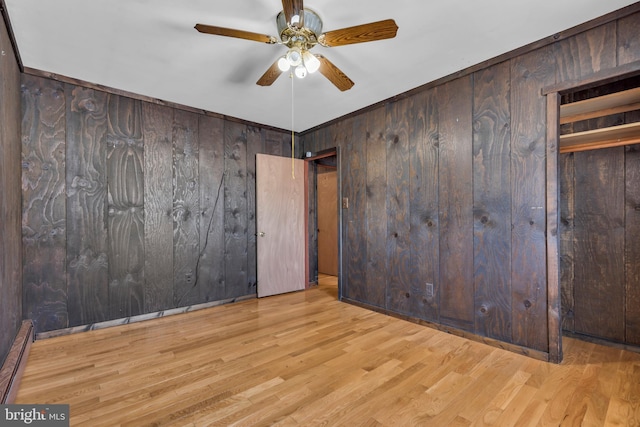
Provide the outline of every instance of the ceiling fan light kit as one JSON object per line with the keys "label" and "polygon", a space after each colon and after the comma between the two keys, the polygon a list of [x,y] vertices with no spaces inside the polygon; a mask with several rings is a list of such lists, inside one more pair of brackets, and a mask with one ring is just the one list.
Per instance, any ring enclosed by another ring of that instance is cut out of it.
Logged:
{"label": "ceiling fan light kit", "polygon": [[289,64],[294,67],[300,65],[302,62],[302,58],[301,49],[297,47],[293,47],[292,46],[285,56],[286,59]]}
{"label": "ceiling fan light kit", "polygon": [[195,29],[202,33],[238,38],[270,44],[282,44],[288,48],[287,53],[276,60],[256,83],[262,86],[270,86],[283,73],[293,68],[293,74],[299,78],[305,78],[309,74],[318,71],[322,74],[341,91],[349,90],[355,84],[342,71],[322,55],[315,55],[309,51],[317,44],[326,47],[332,47],[392,38],[396,36],[398,28],[394,20],[390,19],[322,33],[323,23],[317,13],[303,7],[303,0],[282,0],[283,9],[276,17],[276,24],[280,40],[272,36],[221,27],[202,24],[196,24]]}
{"label": "ceiling fan light kit", "polygon": [[280,70],[280,71],[285,72],[289,70],[291,66],[290,62],[287,60],[286,55],[279,58],[277,63]]}
{"label": "ceiling fan light kit", "polygon": [[321,62],[317,57],[307,50],[303,50],[297,47],[291,47],[287,54],[279,58],[277,62],[279,68],[283,73],[294,67],[294,73],[298,78],[302,78],[306,77],[307,73],[315,73],[320,68]]}
{"label": "ceiling fan light kit", "polygon": [[310,73],[315,73],[319,68],[321,64],[319,60],[320,59],[317,59],[315,55],[314,55],[308,51],[304,51],[302,57],[303,55],[303,62],[305,67],[308,71]]}

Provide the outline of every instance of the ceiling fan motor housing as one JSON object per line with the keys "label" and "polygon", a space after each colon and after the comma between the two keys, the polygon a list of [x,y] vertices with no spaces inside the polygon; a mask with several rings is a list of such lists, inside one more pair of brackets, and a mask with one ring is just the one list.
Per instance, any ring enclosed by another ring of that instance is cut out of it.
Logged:
{"label": "ceiling fan motor housing", "polygon": [[322,21],[316,12],[305,8],[303,11],[304,15],[303,19],[304,27],[298,27],[287,23],[285,15],[283,11],[278,14],[276,18],[276,24],[280,38],[283,44],[290,48],[295,47],[306,50],[310,49],[318,43],[318,35],[322,33]]}

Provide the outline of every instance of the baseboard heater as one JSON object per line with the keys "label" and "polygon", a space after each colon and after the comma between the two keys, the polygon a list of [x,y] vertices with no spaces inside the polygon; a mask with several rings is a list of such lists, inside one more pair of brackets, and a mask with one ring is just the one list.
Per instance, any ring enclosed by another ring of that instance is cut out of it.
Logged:
{"label": "baseboard heater", "polygon": [[31,320],[24,320],[10,349],[5,361],[0,370],[0,404],[10,404],[14,402],[17,394],[21,378],[25,368],[31,346],[33,342],[34,334],[33,324]]}

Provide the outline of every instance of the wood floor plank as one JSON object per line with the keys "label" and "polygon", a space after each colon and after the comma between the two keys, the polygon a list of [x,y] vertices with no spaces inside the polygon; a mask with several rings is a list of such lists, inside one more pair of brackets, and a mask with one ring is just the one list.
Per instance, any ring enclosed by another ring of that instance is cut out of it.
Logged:
{"label": "wood floor plank", "polygon": [[[486,412],[494,417],[490,425],[503,427],[518,426],[523,425],[521,420],[527,421],[536,420],[541,416],[541,410],[539,415],[535,417],[536,411],[536,406],[530,407],[530,403],[537,390],[536,389],[525,384],[519,389],[517,393],[510,402],[504,409],[500,409]],[[530,418],[525,414],[527,410],[531,410],[532,415]],[[483,420],[487,420],[487,417],[483,417]],[[535,426],[535,423],[530,424]]]}
{"label": "wood floor plank", "polygon": [[321,276],[319,286],[310,290],[232,304],[126,325],[36,341],[32,347],[17,397],[17,403],[68,403],[71,407],[71,426],[208,426],[212,425],[291,426],[329,425],[343,426],[440,425],[463,426],[614,425],[640,425],[640,353],[564,337],[564,362],[559,365],[547,363],[337,301],[337,278]]}

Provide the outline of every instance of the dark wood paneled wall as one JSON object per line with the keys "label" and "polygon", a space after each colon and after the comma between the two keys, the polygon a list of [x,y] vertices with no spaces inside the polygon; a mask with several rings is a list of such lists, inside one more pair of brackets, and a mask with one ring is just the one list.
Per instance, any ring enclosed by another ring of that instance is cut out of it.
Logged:
{"label": "dark wood paneled wall", "polygon": [[555,61],[550,46],[512,60],[511,77],[511,216],[512,227],[511,242],[511,279],[512,335],[514,343],[527,347],[543,350],[548,346],[547,320],[547,297],[546,246],[545,238],[546,222],[546,102],[539,89],[554,82]]}
{"label": "dark wood paneled wall", "polygon": [[472,328],[474,316],[473,297],[473,234],[472,215],[473,211],[472,148],[472,77],[468,76],[445,84],[438,88],[439,134],[439,199],[440,232],[439,240],[440,302],[439,314],[441,323],[467,330]]}
{"label": "dark wood paneled wall", "polygon": [[[637,60],[640,56],[640,13],[606,24],[448,82],[424,90],[304,134],[305,152],[341,146],[342,196],[349,199],[349,208],[343,210],[343,290],[345,298],[419,320],[432,322],[542,352],[548,352],[546,229],[546,99],[541,94],[542,87],[575,79]],[[615,244],[611,250],[636,260],[627,262],[626,275],[633,280],[638,278],[637,246]],[[627,152],[627,203],[627,217],[631,199],[637,204],[637,190],[628,182],[637,172],[636,158]],[[570,233],[563,218],[561,246],[563,283],[575,274],[569,267],[566,240]],[[627,312],[639,313],[628,301],[638,301],[637,286],[628,286]],[[561,175],[562,204],[566,209],[567,177]],[[627,224],[626,235],[638,229],[638,223]],[[559,160],[563,166],[573,160],[563,157]],[[636,334],[640,321],[634,320]],[[624,191],[625,180],[618,180]]]}
{"label": "dark wood paneled wall", "polygon": [[21,324],[22,316],[22,280],[21,219],[20,200],[21,196],[20,141],[20,73],[4,20],[0,17],[0,89],[0,366],[3,363]]}
{"label": "dark wood paneled wall", "polygon": [[640,345],[640,312],[639,308],[640,268],[640,228],[640,200],[638,191],[640,175],[640,145],[565,154],[561,156],[560,174],[567,189],[563,194],[561,212],[564,230],[562,238],[564,267],[567,273],[562,276],[564,330],[622,343]]}
{"label": "dark wood paneled wall", "polygon": [[574,305],[575,331],[585,333],[601,331],[602,337],[618,341],[624,341],[624,239],[624,147],[619,147],[606,150],[574,153],[575,180],[574,245],[574,254],[575,260]]}
{"label": "dark wood paneled wall", "polygon": [[[103,147],[107,130],[107,95],[93,90],[67,86],[63,98],[69,99],[66,110],[68,143],[66,149],[67,225],[66,256],[67,270],[66,283],[68,295],[67,313],[70,318],[79,319],[86,323],[93,323],[107,317],[108,285],[108,266],[107,261],[108,245],[107,212],[107,162],[106,151]],[[35,88],[24,85],[27,91]],[[93,304],[85,304],[90,300]]]}
{"label": "dark wood paneled wall", "polygon": [[[386,114],[389,118],[384,147],[386,155],[381,158],[386,160],[386,193],[383,202],[387,208],[387,222],[386,226],[388,237],[384,250],[387,260],[387,276],[390,280],[386,289],[386,306],[392,310],[403,314],[409,312],[409,302],[412,296],[411,290],[410,217],[409,200],[410,188],[407,184],[409,180],[409,144],[407,120],[405,113],[410,107],[408,98],[397,103],[387,104]],[[421,286],[415,286],[417,293]],[[419,295],[413,295],[414,301]]]}
{"label": "dark wood paneled wall", "polygon": [[255,294],[256,289],[255,200],[255,153],[290,155],[290,134],[182,110],[34,76],[22,75],[23,246],[25,255],[23,273],[24,315],[34,320],[36,331],[41,332]]}
{"label": "dark wood paneled wall", "polygon": [[474,82],[474,119],[475,128],[473,144],[474,253],[475,321],[475,330],[480,332],[485,336],[505,341],[511,341],[511,265],[511,210],[512,192],[504,190],[511,188],[511,107],[511,70],[509,62],[477,73]]}
{"label": "dark wood paneled wall", "polygon": [[410,299],[410,312],[419,314],[420,318],[432,321],[437,319],[439,296],[439,225],[438,191],[439,185],[439,147],[437,91],[432,89],[409,99],[410,108],[407,120],[412,124],[409,131],[409,173],[410,185],[409,192],[410,239],[411,275],[410,280],[413,285],[412,293],[419,297]]}
{"label": "dark wood paneled wall", "polygon": [[[386,208],[386,199],[388,182],[386,163],[387,153],[385,129],[385,112],[384,108],[379,108],[366,117],[357,118],[353,136],[354,144],[363,144],[363,154],[366,161],[361,170],[357,186],[365,186],[365,200],[364,211],[360,212],[355,211],[350,203],[349,212],[342,218],[350,218],[349,223],[352,231],[357,231],[363,251],[355,259],[361,258],[365,261],[366,280],[362,276],[353,290],[362,292],[368,296],[369,303],[381,307],[385,307],[386,289],[384,285],[388,274],[389,262],[387,258],[386,246],[388,239],[389,214]],[[358,265],[349,263],[350,277],[359,276]],[[365,214],[359,218],[366,218],[366,220],[357,220],[359,214]],[[364,141],[360,140],[356,135],[365,136]],[[345,245],[350,246],[348,240]],[[347,254],[353,253],[348,250]]]}
{"label": "dark wood paneled wall", "polygon": [[640,236],[640,146],[636,145],[625,152],[625,173],[626,177],[625,194],[625,293],[626,300],[625,311],[625,341],[640,345],[640,240],[637,236]]}

